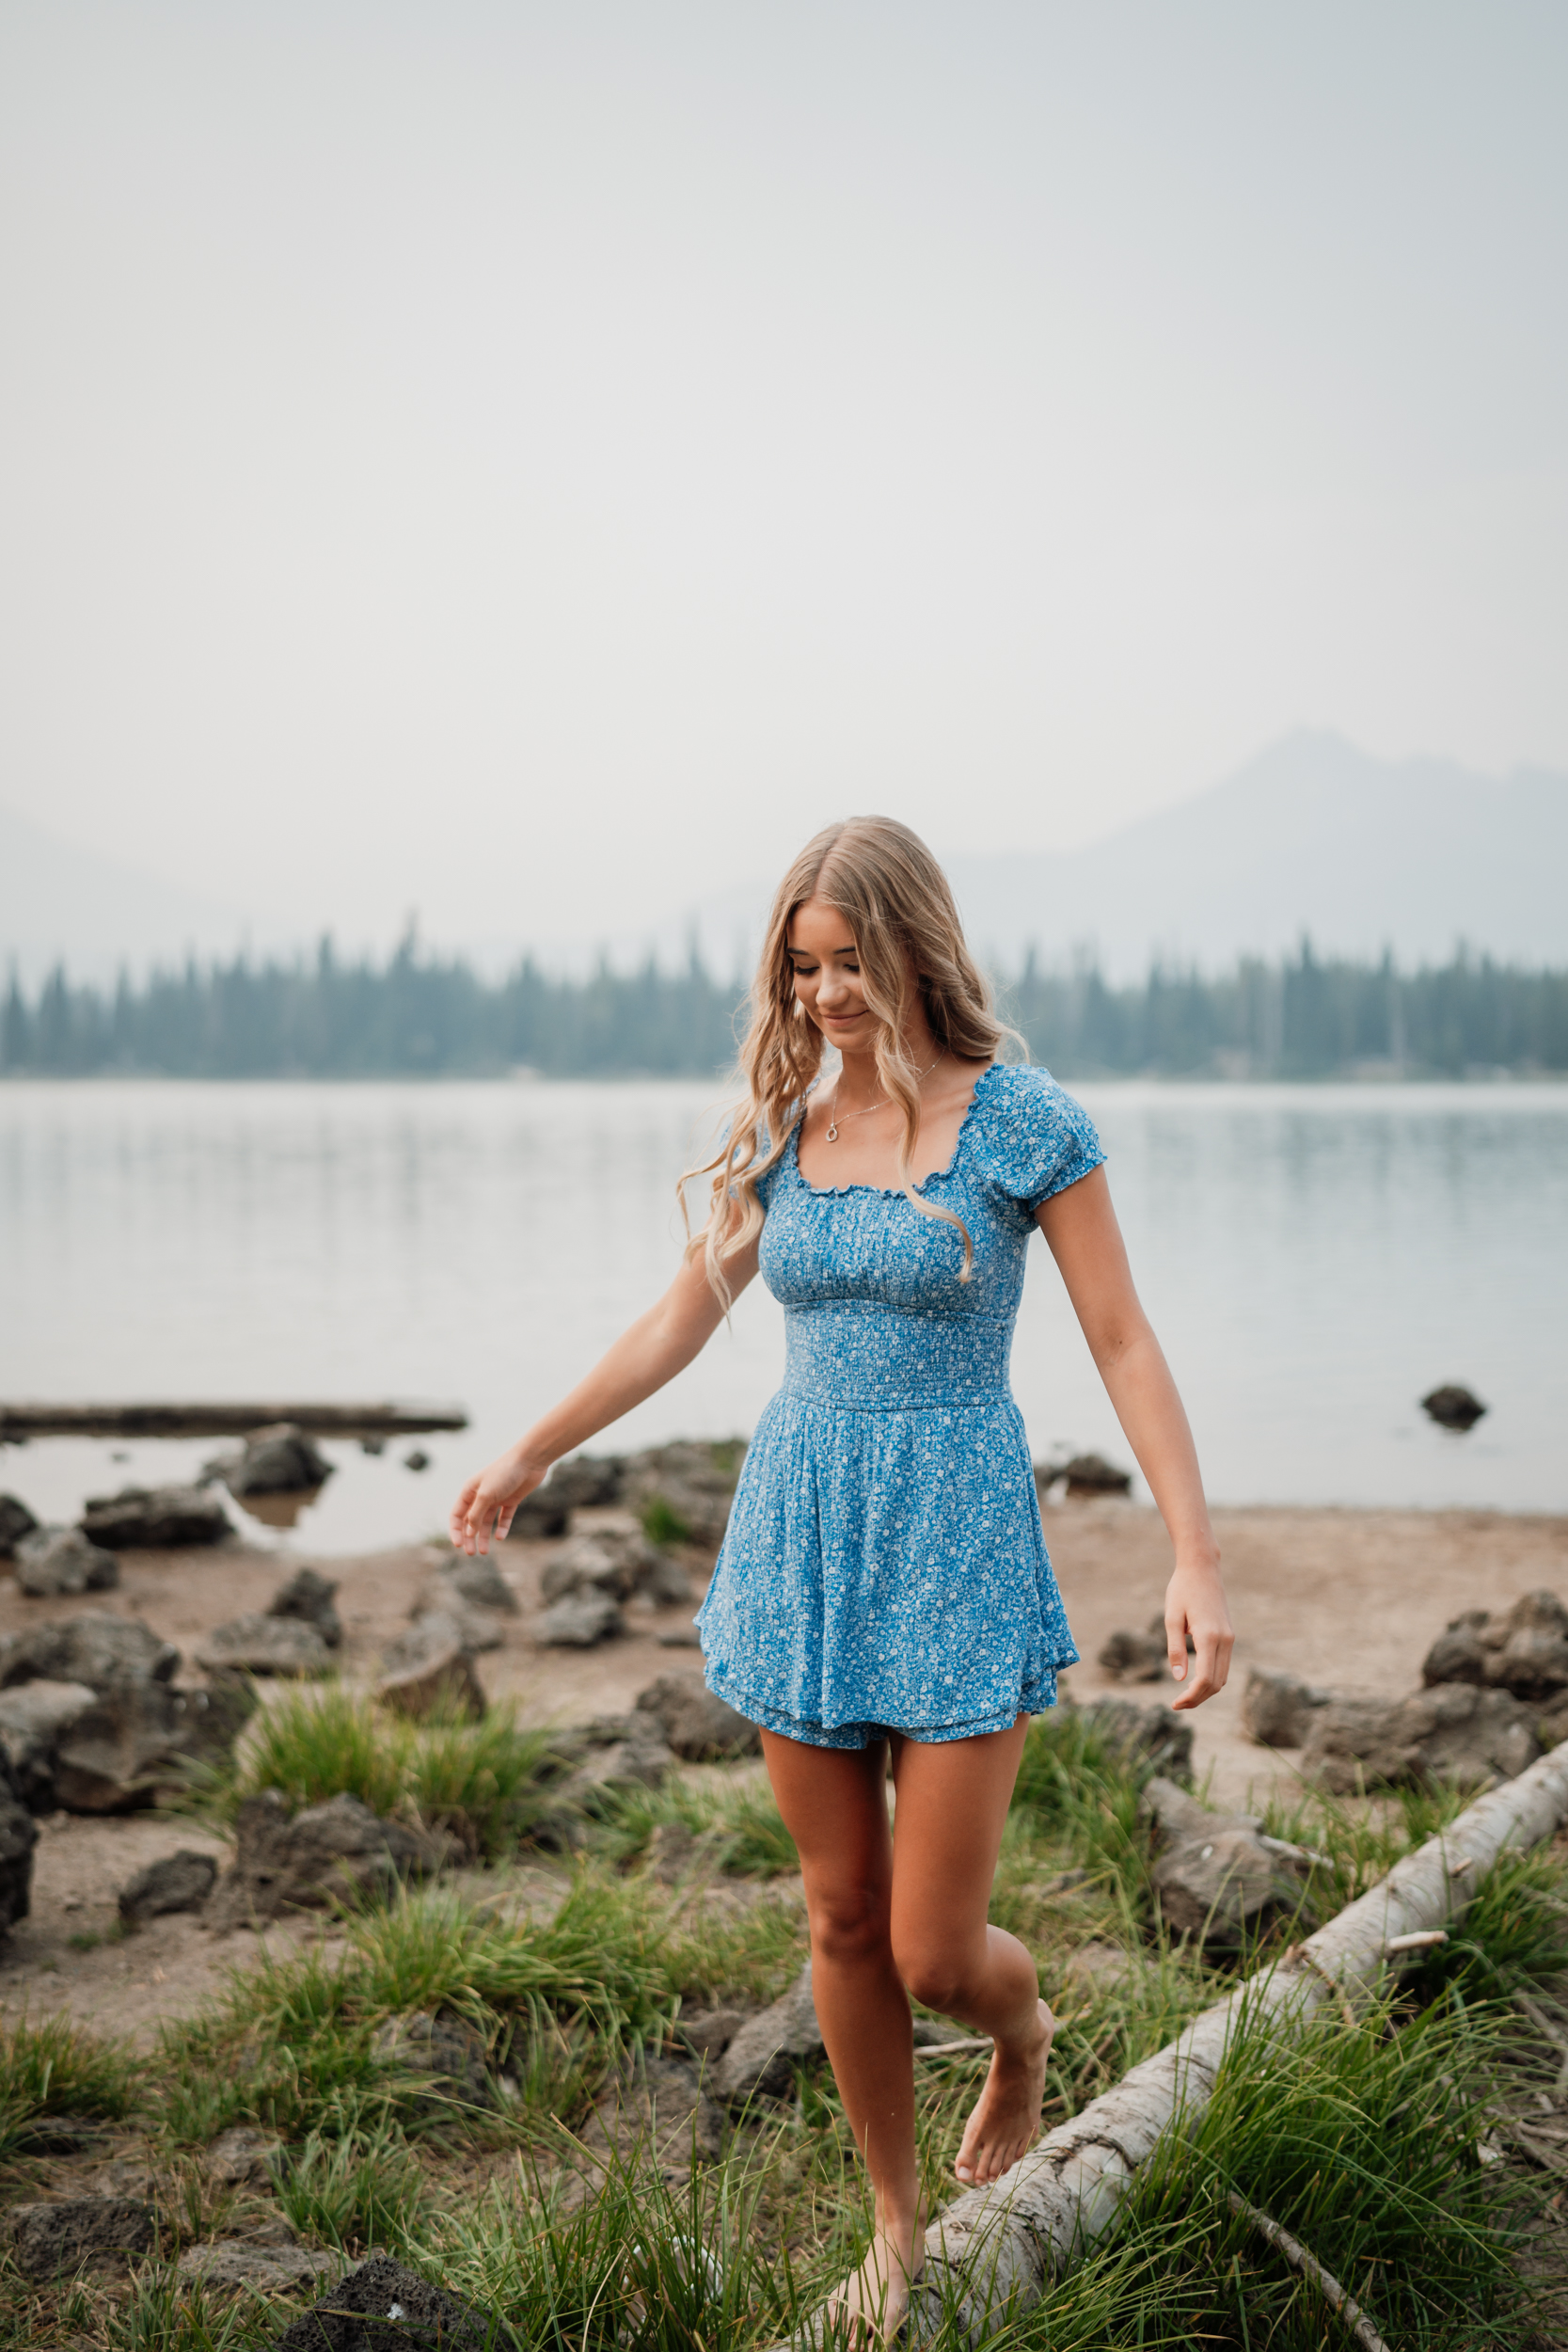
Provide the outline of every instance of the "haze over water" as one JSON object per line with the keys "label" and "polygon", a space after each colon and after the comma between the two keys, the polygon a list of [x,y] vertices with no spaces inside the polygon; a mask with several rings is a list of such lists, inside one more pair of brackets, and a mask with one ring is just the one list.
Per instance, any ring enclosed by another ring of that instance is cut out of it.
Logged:
{"label": "haze over water", "polygon": [[[452,1399],[468,1408],[468,1432],[420,1440],[433,1467],[410,1474],[401,1442],[373,1461],[351,1445],[327,1446],[339,1469],[291,1540],[307,1550],[353,1550],[436,1532],[458,1484],[549,1404],[671,1278],[680,1245],[673,1185],[715,1089],[701,1085],[180,1085],[109,1082],[0,1089],[0,1395],[7,1399]],[[1188,1402],[1211,1493],[1220,1502],[1568,1508],[1558,1370],[1568,1305],[1568,1088],[1202,1088],[1124,1084],[1076,1088],[1100,1125],[1138,1282]],[[1043,1243],[1034,1249],[1014,1354],[1013,1382],[1037,1456],[1085,1446],[1131,1462]],[[597,1441],[605,1449],[749,1431],[781,1375],[783,1319],[758,1283],[690,1372]],[[0,1455],[0,1480],[44,1516],[74,1517],[86,1493],[191,1473],[214,1446],[57,1440]],[[1416,1400],[1449,1378],[1467,1382],[1493,1409],[1463,1440],[1433,1429]]]}

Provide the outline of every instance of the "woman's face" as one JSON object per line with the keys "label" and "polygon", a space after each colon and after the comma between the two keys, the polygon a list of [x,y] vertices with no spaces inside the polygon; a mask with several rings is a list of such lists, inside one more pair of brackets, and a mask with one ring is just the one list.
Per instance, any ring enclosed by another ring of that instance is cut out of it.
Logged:
{"label": "woman's face", "polygon": [[795,996],[832,1046],[854,1052],[860,1041],[870,1047],[878,1025],[865,1004],[858,950],[844,915],[821,899],[814,898],[799,907],[787,929],[787,954],[793,967]]}

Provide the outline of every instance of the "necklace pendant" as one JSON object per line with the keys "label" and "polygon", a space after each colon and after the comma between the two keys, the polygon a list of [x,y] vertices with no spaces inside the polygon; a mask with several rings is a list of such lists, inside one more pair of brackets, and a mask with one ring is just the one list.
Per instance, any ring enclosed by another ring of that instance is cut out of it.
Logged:
{"label": "necklace pendant", "polygon": [[835,1143],[839,1137],[835,1120],[830,1125],[826,1132],[825,1140],[830,1143]]}

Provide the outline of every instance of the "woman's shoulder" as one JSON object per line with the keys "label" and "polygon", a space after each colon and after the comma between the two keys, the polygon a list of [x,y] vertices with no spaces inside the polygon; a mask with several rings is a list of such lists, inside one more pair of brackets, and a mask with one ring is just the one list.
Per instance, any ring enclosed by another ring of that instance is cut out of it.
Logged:
{"label": "woman's shoulder", "polygon": [[1032,1208],[1088,1173],[1106,1157],[1088,1114],[1042,1065],[992,1063],[983,1074],[976,1090],[978,1154],[989,1175],[1008,1197]]}

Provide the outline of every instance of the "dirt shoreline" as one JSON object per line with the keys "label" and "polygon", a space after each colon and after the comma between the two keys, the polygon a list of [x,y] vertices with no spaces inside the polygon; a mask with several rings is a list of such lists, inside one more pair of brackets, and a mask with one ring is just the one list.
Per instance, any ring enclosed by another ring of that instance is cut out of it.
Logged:
{"label": "dirt shoreline", "polygon": [[[1312,1681],[1395,1695],[1418,1686],[1421,1656],[1443,1624],[1467,1607],[1505,1608],[1524,1592],[1546,1588],[1568,1603],[1568,1518],[1482,1513],[1254,1508],[1215,1514],[1239,1636],[1230,1687],[1195,1717],[1196,1773],[1218,1802],[1236,1803],[1292,1777],[1293,1759],[1268,1756],[1242,1735],[1239,1706],[1248,1666],[1289,1669]],[[182,1845],[221,1853],[221,1843],[190,1820],[144,1814],[112,1820],[57,1815],[40,1825],[32,1915],[0,1948],[0,2015],[39,2017],[62,2009],[103,2032],[130,2034],[146,2046],[165,2015],[187,2013],[261,1947],[248,1932],[217,1938],[186,1915],[162,1918],[126,1941],[101,1940],[114,1931],[117,1890],[147,1861]],[[490,1699],[514,1699],[524,1721],[566,1721],[625,1709],[657,1675],[699,1667],[696,1650],[662,1646],[658,1637],[689,1624],[690,1609],[628,1608],[626,1636],[592,1651],[541,1650],[531,1638],[542,1570],[554,1544],[505,1544],[497,1558],[520,1604],[501,1649],[481,1656],[478,1671]],[[1064,1504],[1047,1512],[1047,1536],[1083,1659],[1069,1686],[1079,1699],[1115,1689],[1147,1706],[1169,1702],[1174,1686],[1115,1686],[1092,1661],[1117,1627],[1143,1627],[1161,1606],[1170,1556],[1164,1530],[1153,1511],[1115,1501]],[[0,1575],[0,1636],[93,1608],[142,1618],[186,1655],[213,1626],[265,1603],[309,1552],[281,1557],[237,1542],[210,1549],[122,1552],[119,1589],[72,1601],[30,1600]],[[403,1629],[448,1553],[424,1544],[312,1564],[338,1581],[345,1677],[368,1679],[386,1643]],[[323,1934],[319,1922],[270,1930],[267,1944],[278,1950]],[[541,1874],[526,1865],[510,1874],[524,1892]],[[695,1595],[711,1562],[689,1554]]]}

